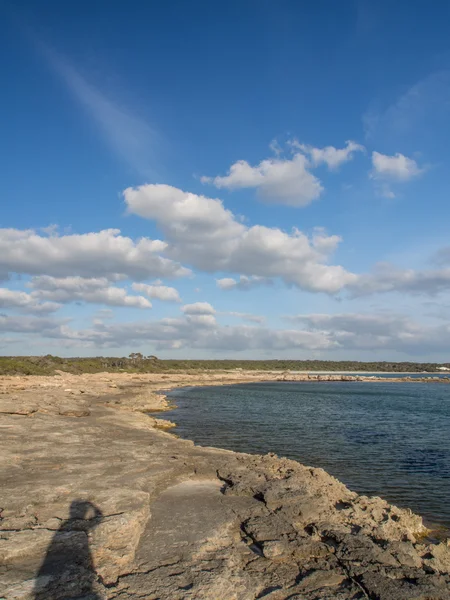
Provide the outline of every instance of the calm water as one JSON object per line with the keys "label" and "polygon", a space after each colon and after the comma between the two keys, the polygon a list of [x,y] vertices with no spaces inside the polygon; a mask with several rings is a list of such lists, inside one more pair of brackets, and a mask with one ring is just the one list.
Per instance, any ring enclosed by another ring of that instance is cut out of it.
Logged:
{"label": "calm water", "polygon": [[294,383],[276,382],[176,390],[169,395],[178,406],[169,416],[178,426],[175,432],[200,444],[253,453],[274,452],[312,466],[322,467],[356,491],[370,495],[379,495],[400,506],[410,507],[432,523],[450,527],[450,386],[443,384],[310,382]]}

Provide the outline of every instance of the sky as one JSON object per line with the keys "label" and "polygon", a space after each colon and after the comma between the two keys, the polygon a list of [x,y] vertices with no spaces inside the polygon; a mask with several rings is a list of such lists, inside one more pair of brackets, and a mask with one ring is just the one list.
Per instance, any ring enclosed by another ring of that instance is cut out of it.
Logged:
{"label": "sky", "polygon": [[0,353],[4,355],[123,356],[135,351],[164,358],[213,358],[450,361],[450,39],[448,35],[450,4],[442,0],[342,0],[226,0],[169,0],[162,2],[86,0],[70,3],[47,0],[0,0],[0,166],[2,200],[0,215]]}

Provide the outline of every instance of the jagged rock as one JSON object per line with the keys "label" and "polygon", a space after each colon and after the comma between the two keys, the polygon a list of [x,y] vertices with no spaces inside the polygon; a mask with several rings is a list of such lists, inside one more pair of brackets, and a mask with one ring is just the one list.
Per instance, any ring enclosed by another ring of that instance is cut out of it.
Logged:
{"label": "jagged rock", "polygon": [[328,587],[335,587],[340,585],[348,577],[342,572],[332,570],[334,571],[317,570],[304,577],[298,586],[299,589],[304,590],[304,592],[309,592]]}

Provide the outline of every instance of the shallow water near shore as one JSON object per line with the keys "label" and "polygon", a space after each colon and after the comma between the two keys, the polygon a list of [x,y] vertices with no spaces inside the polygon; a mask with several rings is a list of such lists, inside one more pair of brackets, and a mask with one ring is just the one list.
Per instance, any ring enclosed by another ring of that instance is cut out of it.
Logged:
{"label": "shallow water near shore", "polygon": [[170,414],[170,420],[178,424],[175,433],[204,446],[214,446],[242,452],[259,453],[273,452],[315,467],[322,467],[357,492],[369,495],[378,495],[399,506],[411,508],[432,525],[450,528],[450,388],[443,384],[427,384],[372,382],[266,382],[235,385],[178,389],[167,395],[177,406]]}

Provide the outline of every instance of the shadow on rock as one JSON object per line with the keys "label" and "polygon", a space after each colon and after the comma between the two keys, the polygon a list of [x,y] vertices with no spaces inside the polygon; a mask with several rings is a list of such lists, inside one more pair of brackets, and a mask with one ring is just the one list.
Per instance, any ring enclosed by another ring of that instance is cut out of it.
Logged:
{"label": "shadow on rock", "polygon": [[95,592],[95,584],[97,580],[89,547],[88,532],[100,524],[103,516],[99,508],[87,501],[76,500],[71,503],[69,519],[63,522],[51,541],[44,560],[36,576],[34,595],[34,600],[58,600],[81,597],[86,600],[100,600],[101,596]]}

